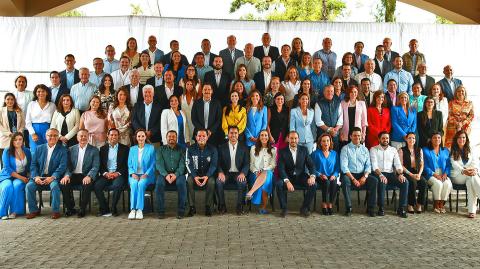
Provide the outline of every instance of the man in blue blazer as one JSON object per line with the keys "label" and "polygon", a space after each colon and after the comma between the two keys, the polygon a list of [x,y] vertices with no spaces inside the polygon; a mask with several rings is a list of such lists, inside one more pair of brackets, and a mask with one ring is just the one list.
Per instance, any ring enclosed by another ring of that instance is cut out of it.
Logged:
{"label": "man in blue blazer", "polygon": [[[157,43],[157,40],[155,36],[154,35],[150,35],[148,39],[148,43],[149,47],[146,49],[142,51],[142,53],[144,52],[149,53],[151,63],[154,64],[161,61],[164,55],[164,52],[156,47]],[[152,59],[152,55],[154,56]]]}
{"label": "man in blue blazer", "polygon": [[31,178],[26,186],[26,190],[29,210],[29,214],[26,215],[27,219],[31,219],[41,214],[37,205],[36,194],[36,190],[46,190],[50,189],[52,199],[51,203],[52,207],[52,219],[58,219],[60,216],[60,190],[59,181],[66,171],[67,165],[67,149],[59,142],[59,131],[53,128],[49,128],[46,133],[47,143],[38,146],[32,158],[31,171]]}
{"label": "man in blue blazer", "polygon": [[70,90],[72,86],[80,82],[79,71],[80,70],[75,69],[74,65],[76,63],[74,55],[70,54],[67,54],[64,59],[64,61],[66,65],[66,69],[60,72],[59,74],[62,86],[66,87],[69,91]]}
{"label": "man in blue blazer", "polygon": [[[287,193],[284,191],[293,192],[295,185],[304,187],[307,191],[300,210],[300,214],[305,217],[310,216],[310,207],[317,188],[316,181],[314,164],[306,147],[298,146],[299,137],[297,131],[290,131],[288,137],[289,146],[279,151],[278,168],[279,177],[276,182],[276,187],[281,210],[281,216],[285,217],[287,213],[287,201],[286,197]],[[308,169],[308,175],[306,172]]]}
{"label": "man in blue blazer", "polygon": [[64,177],[60,180],[61,188],[66,209],[66,213],[65,214],[67,217],[77,213],[75,206],[74,198],[72,195],[72,189],[80,187],[81,196],[80,205],[80,210],[77,217],[81,218],[85,216],[85,208],[90,200],[90,196],[93,189],[93,183],[97,177],[100,165],[98,149],[88,143],[88,131],[85,129],[80,129],[77,134],[77,140],[80,143],[69,148],[68,161],[68,166]]}
{"label": "man in blue blazer", "polygon": [[[231,35],[227,37],[227,43],[228,47],[220,51],[219,54],[223,61],[223,70],[228,73],[230,77],[234,77],[234,65],[236,60],[244,55],[243,51],[238,49],[235,47],[237,43],[235,35]],[[211,66],[214,67],[214,65]]]}
{"label": "man in blue blazer", "polygon": [[441,85],[444,93],[444,95],[450,102],[454,97],[454,93],[455,89],[462,85],[462,81],[460,79],[454,78],[453,77],[453,70],[451,66],[452,65],[448,65],[444,67],[443,72],[445,76],[444,78],[437,82]]}
{"label": "man in blue blazer", "polygon": [[226,209],[224,191],[224,186],[227,182],[236,184],[237,188],[237,194],[236,211],[237,215],[241,215],[244,213],[243,208],[243,203],[245,195],[247,182],[246,179],[249,169],[249,151],[247,147],[238,141],[239,131],[238,126],[228,126],[228,142],[218,147],[218,176],[216,182],[217,193],[219,198],[219,211],[222,215],[226,213]]}
{"label": "man in blue blazer", "polygon": [[50,72],[50,80],[52,84],[49,88],[51,95],[51,101],[55,103],[56,107],[60,101],[60,97],[64,94],[69,94],[70,90],[66,87],[66,85],[61,84],[60,77],[59,73],[57,71],[54,71]]}

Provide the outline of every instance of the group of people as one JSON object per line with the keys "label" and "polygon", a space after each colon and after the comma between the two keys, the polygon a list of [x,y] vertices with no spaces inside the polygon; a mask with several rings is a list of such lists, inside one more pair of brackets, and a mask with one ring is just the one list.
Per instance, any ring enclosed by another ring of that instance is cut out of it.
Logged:
{"label": "group of people", "polygon": [[[205,215],[212,216],[216,194],[219,213],[226,213],[224,184],[235,184],[237,188],[236,214],[243,214],[246,201],[258,205],[260,214],[266,214],[268,199],[276,188],[283,218],[287,215],[287,193],[299,188],[306,189],[300,215],[308,216],[318,186],[322,191],[322,215],[330,215],[340,185],[344,195],[347,217],[352,213],[350,189],[367,189],[367,215],[384,216],[384,197],[387,186],[400,189],[398,216],[422,212],[428,186],[433,192],[434,212],[445,213],[445,202],[454,184],[466,184],[468,196],[468,217],[476,217],[476,198],[480,193],[477,157],[470,146],[468,137],[474,116],[473,106],[461,81],[454,77],[451,65],[444,66],[445,77],[437,82],[427,74],[425,55],[418,51],[418,40],[409,41],[410,50],[401,56],[391,50],[392,40],[386,37],[376,48],[374,58],[363,54],[363,41],[355,42],[353,52],[344,53],[340,67],[336,65],[337,56],[330,38],[323,38],[322,49],[314,53],[305,52],[300,37],[278,48],[271,45],[270,34],[263,33],[261,47],[247,42],[243,51],[237,49],[235,35],[227,36],[227,47],[216,55],[210,52],[211,45],[208,39],[201,40],[201,51],[195,54],[191,64],[179,50],[179,41],[171,40],[168,54],[157,48],[156,36],[148,37],[148,48],[139,53],[136,38],[129,38],[119,60],[115,59],[115,48],[109,44],[105,49],[106,58],[93,58],[93,72],[85,67],[75,69],[75,57],[71,54],[65,55],[66,70],[50,72],[51,87],[41,84],[26,92],[27,78],[21,75],[15,79],[15,89],[6,94],[0,117],[0,148],[3,168],[0,174],[0,218],[6,219],[25,214],[25,194],[28,202],[28,219],[40,215],[36,199],[37,190],[51,190],[52,218],[60,218],[60,193],[62,193],[66,216],[85,216],[91,192],[95,192],[99,205],[99,216],[118,215],[117,204],[122,192],[127,189],[130,194],[130,219],[143,219],[144,193],[149,186],[154,186],[158,218],[165,218],[164,191],[169,185],[176,186],[178,194],[177,218],[196,215],[195,189],[205,189]],[[76,209],[72,193],[73,189],[81,191],[80,208]],[[103,191],[113,191],[112,206],[108,205]]]}

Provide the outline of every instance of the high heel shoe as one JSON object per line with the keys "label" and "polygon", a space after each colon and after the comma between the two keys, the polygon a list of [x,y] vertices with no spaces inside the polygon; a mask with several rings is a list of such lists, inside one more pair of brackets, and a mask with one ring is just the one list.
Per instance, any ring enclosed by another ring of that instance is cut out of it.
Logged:
{"label": "high heel shoe", "polygon": [[328,216],[327,208],[322,208],[322,215],[326,216],[327,214]]}
{"label": "high heel shoe", "polygon": [[328,208],[327,211],[328,215],[330,216],[334,215],[333,210],[332,208]]}

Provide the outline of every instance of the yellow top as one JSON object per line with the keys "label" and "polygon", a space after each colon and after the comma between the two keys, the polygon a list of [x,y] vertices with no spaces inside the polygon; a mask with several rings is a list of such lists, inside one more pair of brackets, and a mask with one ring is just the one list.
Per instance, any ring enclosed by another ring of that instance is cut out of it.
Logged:
{"label": "yellow top", "polygon": [[246,123],[247,119],[246,110],[245,108],[238,105],[237,106],[232,108],[232,109],[229,113],[229,115],[225,115],[226,107],[223,108],[222,119],[222,128],[225,134],[228,134],[228,126],[237,126],[239,130],[239,134],[243,133],[246,127]]}

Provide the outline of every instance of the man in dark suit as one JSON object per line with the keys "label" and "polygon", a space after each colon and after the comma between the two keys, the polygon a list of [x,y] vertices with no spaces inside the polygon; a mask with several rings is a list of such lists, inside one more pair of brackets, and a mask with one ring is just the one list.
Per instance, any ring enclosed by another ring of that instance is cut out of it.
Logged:
{"label": "man in dark suit", "polygon": [[358,83],[355,79],[351,77],[351,67],[349,64],[346,64],[342,65],[342,87],[344,92],[347,93],[348,88],[351,86],[357,86],[358,88]]}
{"label": "man in dark suit", "polygon": [[143,102],[137,102],[133,108],[131,120],[132,126],[133,131],[135,132],[139,129],[145,129],[146,131],[147,137],[150,141],[158,146],[161,141],[160,122],[161,111],[160,108],[160,104],[156,99],[154,102],[154,89],[152,85],[147,85],[142,88],[143,94]]}
{"label": "man in dark suit", "polygon": [[49,88],[51,95],[51,101],[55,103],[56,107],[60,101],[60,97],[64,94],[69,94],[70,90],[64,85],[61,84],[60,79],[59,73],[57,71],[53,71],[51,72],[50,73],[50,80],[52,85]]}
{"label": "man in dark suit", "polygon": [[227,182],[236,184],[237,188],[237,194],[236,211],[237,215],[241,215],[244,213],[243,208],[243,203],[245,195],[247,183],[246,180],[246,176],[249,170],[249,149],[238,141],[239,131],[238,126],[228,126],[228,142],[220,146],[218,150],[218,176],[216,183],[217,192],[219,199],[219,212],[222,214],[226,213],[225,199],[224,194],[224,186]]}
{"label": "man in dark suit", "polygon": [[270,56],[273,62],[274,61],[280,56],[280,54],[278,48],[270,45],[271,39],[269,33],[264,33],[262,36],[262,46],[258,46],[254,48],[254,51],[253,56],[259,59],[263,59],[264,56]]}
{"label": "man in dark suit", "polygon": [[63,198],[66,208],[65,216],[69,217],[77,213],[72,190],[76,187],[80,186],[80,209],[78,213],[78,217],[81,218],[85,216],[85,210],[90,200],[90,196],[93,188],[93,183],[98,175],[99,167],[99,153],[97,148],[89,144],[88,141],[89,132],[85,129],[80,129],[77,134],[77,138],[78,144],[69,148],[68,161],[67,169],[64,177],[60,181]]}
{"label": "man in dark suit", "polygon": [[27,219],[31,219],[41,214],[36,199],[36,194],[37,190],[46,190],[50,189],[52,198],[51,202],[52,208],[52,219],[56,219],[60,218],[60,192],[59,180],[64,174],[67,168],[67,161],[68,151],[59,141],[59,131],[53,128],[47,130],[46,135],[47,143],[38,146],[32,158],[31,171],[31,178],[25,188],[27,196],[29,212],[26,216]]}
{"label": "man in dark suit", "polygon": [[445,76],[444,78],[438,81],[438,82],[441,86],[443,90],[444,95],[450,102],[454,97],[454,93],[455,89],[462,85],[462,81],[459,79],[453,77],[453,70],[451,66],[452,65],[446,65],[443,70],[443,72]]}
{"label": "man in dark suit", "polygon": [[[234,77],[234,65],[236,60],[241,57],[245,55],[244,54],[242,50],[236,49],[236,37],[233,35],[231,35],[227,37],[227,43],[228,47],[225,49],[220,51],[219,54],[223,61],[223,68],[229,75],[230,73],[230,77]],[[211,66],[214,67],[214,65]]]}
{"label": "man in dark suit", "polygon": [[385,59],[393,65],[394,59],[400,55],[396,52],[391,50],[392,41],[390,38],[386,37],[383,41],[383,45],[385,50]]}
{"label": "man in dark suit", "polygon": [[73,85],[78,83],[80,80],[79,74],[79,70],[75,69],[74,65],[76,63],[74,55],[70,54],[67,54],[64,59],[64,61],[66,65],[66,69],[62,71],[59,73],[62,86],[66,87],[69,91]]}
{"label": "man in dark suit", "polygon": [[397,88],[397,83],[394,79],[390,79],[387,83],[387,90],[385,93],[385,98],[387,105],[388,108],[392,108],[391,107],[396,105],[396,102],[398,94]]}
{"label": "man in dark suit", "polygon": [[353,62],[353,66],[355,66],[358,70],[359,73],[364,72],[365,70],[364,66],[366,61],[369,59],[369,56],[363,54],[364,43],[361,41],[356,41],[354,45]]}
{"label": "man in dark suit", "polygon": [[142,88],[146,85],[140,84],[140,74],[138,70],[134,69],[130,71],[130,84],[124,86],[127,88],[129,95],[131,105],[133,106],[138,102],[143,102]]}
{"label": "man in dark suit", "polygon": [[280,81],[282,81],[285,79],[285,75],[287,71],[290,67],[295,65],[295,63],[290,57],[291,48],[288,44],[284,44],[281,48],[281,57],[279,57],[275,60],[274,65],[274,69],[276,74],[280,77]]}
{"label": "man in dark suit", "polygon": [[222,129],[221,131],[222,113],[222,109],[219,101],[212,98],[213,88],[211,84],[205,83],[202,87],[203,98],[194,102],[191,113],[192,121],[194,128],[194,137],[198,129],[208,129],[208,141],[213,144],[217,145],[223,142],[224,136]]}
{"label": "man in dark suit", "polygon": [[379,44],[376,48],[374,61],[375,63],[375,67],[374,72],[381,76],[382,80],[383,79],[385,75],[393,69],[393,63],[389,61],[384,58],[385,50],[384,46]]}
{"label": "man in dark suit", "polygon": [[[287,213],[287,201],[286,197],[287,193],[284,191],[293,192],[294,190],[294,185],[299,185],[305,187],[307,190],[305,197],[300,210],[300,214],[305,217],[310,216],[310,207],[316,191],[317,187],[315,179],[315,171],[314,164],[307,149],[307,148],[298,145],[299,138],[297,131],[291,131],[288,135],[288,140],[289,146],[279,151],[278,167],[279,177],[275,183],[279,199],[281,210],[281,216],[285,217]],[[305,173],[307,168],[309,174]]]}
{"label": "man in dark suit", "polygon": [[[164,66],[169,63],[170,65],[172,52],[179,51],[179,42],[176,40],[172,40],[170,43],[170,47],[171,51],[164,55],[161,60]],[[188,59],[182,53],[181,55],[181,61],[182,65],[186,65],[185,66],[189,64]]]}
{"label": "man in dark suit", "polygon": [[168,109],[170,105],[169,104],[169,100],[170,96],[174,95],[178,97],[179,99],[183,92],[183,89],[179,86],[174,84],[175,78],[173,73],[171,70],[167,70],[164,75],[165,82],[164,84],[154,88],[154,100],[156,100],[160,105],[160,114],[163,109]]}
{"label": "man in dark suit", "polygon": [[163,74],[164,68],[163,63],[159,61],[160,62],[155,62],[154,67],[154,69],[155,75],[148,79],[147,78],[146,84],[151,85],[154,87],[157,87],[163,84],[164,83],[164,79]]}
{"label": "man in dark suit", "polygon": [[275,72],[272,71],[272,59],[268,56],[264,56],[262,60],[262,70],[256,73],[255,74],[253,78],[257,90],[259,90],[262,96],[263,96],[270,83],[271,78],[275,76],[277,76]]}
{"label": "man in dark suit", "polygon": [[213,93],[212,98],[219,101],[222,107],[229,103],[229,98],[230,86],[232,81],[232,77],[230,75],[223,67],[223,60],[221,56],[216,56],[214,60],[213,70],[206,73],[204,79],[204,83],[211,85],[213,89]]}
{"label": "man in dark suit", "polygon": [[427,67],[425,63],[421,63],[418,67],[419,74],[414,77],[414,84],[419,82],[422,88],[421,94],[427,96],[429,95],[429,92],[431,88],[435,83],[435,79],[432,77],[426,74],[427,70]]}
{"label": "man in dark suit", "polygon": [[[211,53],[211,44],[209,40],[207,39],[203,39],[201,43],[201,53],[204,55],[205,59],[205,64],[209,66],[213,67],[214,58],[218,55]],[[194,56],[191,63],[194,65],[195,65],[195,58]]]}
{"label": "man in dark suit", "polygon": [[[100,167],[99,171],[100,175],[94,184],[94,189],[99,205],[99,215],[107,217],[112,215],[114,216],[118,216],[117,205],[121,194],[127,182],[128,174],[128,161],[129,147],[119,143],[119,130],[114,128],[108,131],[108,143],[100,148]],[[113,191],[112,204],[111,211],[110,209],[104,195],[104,190],[109,191]]]}

